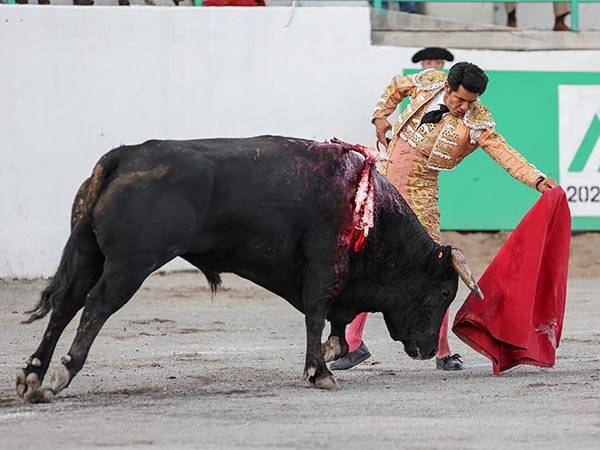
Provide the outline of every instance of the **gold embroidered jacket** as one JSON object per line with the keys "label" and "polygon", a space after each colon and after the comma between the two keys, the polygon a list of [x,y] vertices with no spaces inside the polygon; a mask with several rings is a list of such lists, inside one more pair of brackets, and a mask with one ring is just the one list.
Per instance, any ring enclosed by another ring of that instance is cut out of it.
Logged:
{"label": "gold embroidered jacket", "polygon": [[435,170],[451,170],[479,146],[514,178],[533,188],[540,177],[546,177],[505,141],[505,139],[495,129],[495,122],[489,110],[478,99],[461,119],[447,113],[438,124],[426,124],[419,126],[429,104],[444,87],[447,75],[443,72],[431,68],[413,75],[405,76],[395,76],[385,90],[377,104],[372,117],[372,121],[379,118],[386,118],[393,113],[399,103],[406,97],[412,98],[406,108],[400,114],[397,122],[393,128],[393,137],[388,147],[388,156],[399,138],[416,148],[421,149],[420,144],[438,126],[442,127],[438,134],[428,157],[428,168]]}

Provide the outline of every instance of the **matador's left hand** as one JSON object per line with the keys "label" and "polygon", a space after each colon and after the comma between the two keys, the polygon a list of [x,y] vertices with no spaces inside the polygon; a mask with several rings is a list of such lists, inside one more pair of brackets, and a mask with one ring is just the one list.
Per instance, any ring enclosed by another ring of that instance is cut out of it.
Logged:
{"label": "matador's left hand", "polygon": [[544,190],[552,188],[558,186],[558,184],[553,178],[549,177],[539,182],[539,183],[536,188],[539,192],[543,192]]}

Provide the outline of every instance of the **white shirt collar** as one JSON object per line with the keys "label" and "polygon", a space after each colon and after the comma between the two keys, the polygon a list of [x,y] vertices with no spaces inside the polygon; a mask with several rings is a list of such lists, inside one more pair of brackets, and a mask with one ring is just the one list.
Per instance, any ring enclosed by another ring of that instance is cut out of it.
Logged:
{"label": "white shirt collar", "polygon": [[441,105],[445,105],[445,104],[443,100],[445,91],[442,89],[432,100],[429,105],[426,111],[426,113],[431,111],[438,110],[439,110]]}

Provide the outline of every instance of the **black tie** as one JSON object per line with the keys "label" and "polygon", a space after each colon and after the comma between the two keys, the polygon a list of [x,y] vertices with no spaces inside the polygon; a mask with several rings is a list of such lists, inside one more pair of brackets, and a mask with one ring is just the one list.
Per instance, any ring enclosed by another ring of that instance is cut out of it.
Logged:
{"label": "black tie", "polygon": [[441,106],[440,104],[440,109],[431,111],[426,113],[423,117],[421,123],[421,124],[428,123],[439,123],[444,113],[450,112],[447,106],[442,104]]}

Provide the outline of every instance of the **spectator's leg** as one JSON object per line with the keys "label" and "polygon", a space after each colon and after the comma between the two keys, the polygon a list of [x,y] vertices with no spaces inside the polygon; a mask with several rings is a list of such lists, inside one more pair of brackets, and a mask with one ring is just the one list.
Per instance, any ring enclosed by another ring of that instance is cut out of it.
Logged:
{"label": "spectator's leg", "polygon": [[[387,1],[383,1],[382,4],[382,9],[386,10],[389,9],[389,3]],[[369,3],[372,8],[374,6],[374,2],[373,0],[369,0]]]}
{"label": "spectator's leg", "polygon": [[512,2],[508,2],[506,3],[505,4],[505,9],[507,13],[507,21],[506,26],[510,27],[515,28],[517,27],[516,12],[516,8],[517,4]]}
{"label": "spectator's leg", "polygon": [[553,6],[555,17],[554,31],[571,31],[571,28],[567,26],[564,22],[566,16],[570,14],[570,3],[564,2],[559,3],[553,3]]}
{"label": "spectator's leg", "polygon": [[401,13],[402,12],[409,13],[416,13],[416,3],[414,2],[400,2],[399,4]]}

